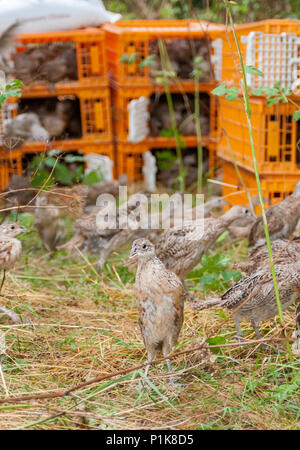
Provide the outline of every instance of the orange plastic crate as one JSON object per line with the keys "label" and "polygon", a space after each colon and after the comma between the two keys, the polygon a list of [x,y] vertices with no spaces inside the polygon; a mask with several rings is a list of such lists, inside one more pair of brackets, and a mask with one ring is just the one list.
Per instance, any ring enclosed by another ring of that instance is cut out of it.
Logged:
{"label": "orange plastic crate", "polygon": [[[293,192],[296,184],[299,180],[299,177],[291,174],[278,174],[274,175],[260,175],[261,185],[264,198],[266,199],[265,208],[266,208],[271,204],[277,203]],[[245,192],[235,169],[234,165],[226,161],[220,161],[220,166],[223,170],[223,178],[222,195],[233,205],[242,205],[246,206],[248,203],[248,198],[246,192]],[[243,169],[239,170],[246,188],[249,190],[250,198],[258,194],[256,181],[254,173]],[[259,205],[256,209],[256,213],[259,214],[261,213]]]}
{"label": "orange plastic crate", "polygon": [[[124,86],[117,86],[119,87],[111,89],[113,110],[113,121],[114,133],[117,138],[122,141],[127,141],[129,132],[129,115],[128,106],[131,101],[139,98],[142,96],[149,98],[154,93],[163,93],[163,89],[159,87],[157,88],[153,88],[145,86],[134,86],[130,87]],[[216,141],[217,133],[217,100],[215,96],[210,95],[210,109],[209,113],[210,117],[210,133],[206,136],[202,136],[202,146],[208,146],[210,142]],[[159,137],[153,137],[149,135],[143,142],[148,143],[153,148],[169,147],[168,148],[176,146],[175,138]],[[193,147],[197,146],[197,136],[182,136],[182,139],[185,143],[187,147]],[[199,92],[207,92],[206,88],[202,86]],[[184,92],[187,93],[194,93],[193,86],[192,89]],[[170,92],[179,93],[178,89],[177,89]]]}
{"label": "orange plastic crate", "polygon": [[133,145],[133,144],[126,142],[119,142],[118,140],[116,147],[116,153],[117,173],[119,177],[122,173],[126,173],[128,177],[131,182],[138,182],[143,181],[144,177],[142,170],[144,165],[143,154],[151,149],[148,144],[142,143]]}
{"label": "orange plastic crate", "polygon": [[[78,77],[78,81],[59,82],[54,85],[59,94],[65,94],[81,85],[108,85],[108,70],[105,47],[105,34],[103,30],[98,28],[87,28],[82,30],[60,31],[41,33],[35,33],[19,34],[17,37],[17,52],[23,51],[29,48],[44,44],[65,43],[70,43],[75,47],[76,53]],[[47,82],[38,81],[30,85],[26,85],[23,90],[23,96],[40,96],[50,91]],[[53,85],[50,89],[53,93]]]}
{"label": "orange plastic crate", "polygon": [[[148,85],[152,84],[149,74],[149,65],[140,69],[139,64],[150,55],[149,42],[161,38],[169,39],[182,38],[190,39],[205,38],[212,40],[219,38],[224,26],[218,25],[203,21],[189,20],[132,20],[130,21],[119,21],[114,24],[105,24],[103,28],[106,34],[106,48],[109,68],[112,72],[114,80],[121,84],[133,85],[137,85],[141,84]],[[131,55],[136,53],[137,57],[132,64],[122,63],[121,60],[123,55]]]}
{"label": "orange plastic crate", "polygon": [[[44,142],[27,142],[21,147],[25,153],[27,148],[33,148],[39,151],[44,151],[45,147],[50,147],[71,149],[80,142],[84,143],[89,140],[95,143],[103,141],[113,141],[110,90],[108,87],[98,87],[96,88],[79,88],[73,91],[71,98],[78,98],[80,103],[80,113],[82,137],[78,139],[70,139],[51,141],[49,145]],[[14,98],[3,104],[3,112],[0,116],[0,145],[1,139],[4,133],[4,127],[5,121],[17,115],[18,99]],[[64,98],[60,96],[60,101]],[[53,94],[48,97],[53,97]],[[70,99],[70,96],[65,97]]]}
{"label": "orange plastic crate", "polygon": [[[92,143],[89,141],[77,140],[77,144],[73,141],[73,145],[69,145],[64,147],[57,145],[58,141],[51,147],[42,147],[38,142],[36,146],[23,146],[21,149],[9,151],[0,149],[0,190],[3,190],[9,183],[11,175],[15,173],[21,175],[23,174],[23,159],[26,154],[32,154],[46,152],[52,149],[59,149],[64,152],[71,151],[77,151],[85,155],[85,154],[94,153],[103,155],[108,157],[114,162],[114,144],[111,142],[106,142]],[[114,163],[113,170],[114,176],[116,176],[116,169]]]}
{"label": "orange plastic crate", "polygon": [[110,88],[98,88],[96,89],[83,89],[78,91],[78,96],[80,100],[82,131],[83,137],[87,138],[96,139],[102,138],[104,140],[111,140],[112,138],[111,102],[110,93]]}
{"label": "orange plastic crate", "polygon": [[[285,72],[288,79],[292,70],[290,63],[291,59],[300,56],[300,48],[298,45],[298,56],[292,52],[290,42],[286,45],[279,41],[275,42],[274,38],[270,37],[266,38],[266,42],[262,42],[261,37],[257,36],[250,45],[249,50],[249,58],[252,53],[251,64],[260,69],[265,73],[265,78],[254,76],[251,86],[255,88],[257,84],[273,86],[277,80],[275,79],[278,75],[281,81],[285,83],[284,77]],[[289,19],[284,20],[272,19],[263,21],[245,24],[236,26],[236,31],[243,58],[244,64],[249,64],[246,58],[247,54],[247,44],[245,41],[245,37],[254,32],[270,35],[280,35],[283,33],[290,33],[300,37],[300,21]],[[231,85],[240,86],[240,82],[242,75],[238,54],[233,34],[229,25],[224,31],[222,39],[223,43],[222,48],[222,79],[226,84]],[[298,78],[300,78],[300,72],[298,72]],[[297,68],[300,70],[300,63]],[[281,72],[278,66],[282,67]],[[287,83],[290,87],[291,83]]]}
{"label": "orange plastic crate", "polygon": [[22,152],[17,150],[13,152],[4,152],[0,150],[0,190],[4,189],[9,183],[11,175],[15,173],[21,175],[22,173]]}
{"label": "orange plastic crate", "polygon": [[[255,98],[250,100],[251,114],[251,119],[256,156],[258,164],[259,172],[265,174],[274,174],[289,173],[300,177],[300,156],[297,150],[297,143],[300,137],[300,128],[298,124],[292,117],[296,107],[289,103],[280,103],[277,105],[267,106],[265,98]],[[220,140],[217,146],[217,155],[228,161],[232,162],[233,158],[240,167],[252,171],[254,171],[251,151],[247,120],[242,101],[238,100],[229,103],[225,98],[220,98],[220,109],[219,120]],[[225,130],[229,138],[230,146],[227,144],[226,134],[221,130]]]}

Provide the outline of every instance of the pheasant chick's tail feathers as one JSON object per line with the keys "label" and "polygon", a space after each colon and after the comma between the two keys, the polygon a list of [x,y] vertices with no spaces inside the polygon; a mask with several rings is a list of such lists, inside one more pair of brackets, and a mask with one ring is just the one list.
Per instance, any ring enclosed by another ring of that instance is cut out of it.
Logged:
{"label": "pheasant chick's tail feathers", "polygon": [[225,301],[219,298],[215,298],[213,299],[209,299],[203,302],[199,302],[193,306],[196,311],[202,311],[200,310],[208,309],[216,307],[221,307],[223,304],[224,302]]}

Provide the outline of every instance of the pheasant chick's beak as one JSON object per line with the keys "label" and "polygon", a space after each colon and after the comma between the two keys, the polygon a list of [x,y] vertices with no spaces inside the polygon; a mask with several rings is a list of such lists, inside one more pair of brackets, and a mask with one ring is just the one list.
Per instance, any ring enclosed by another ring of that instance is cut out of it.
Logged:
{"label": "pheasant chick's beak", "polygon": [[137,259],[137,251],[135,247],[134,246],[131,250],[129,257],[129,261],[132,263],[136,261]]}

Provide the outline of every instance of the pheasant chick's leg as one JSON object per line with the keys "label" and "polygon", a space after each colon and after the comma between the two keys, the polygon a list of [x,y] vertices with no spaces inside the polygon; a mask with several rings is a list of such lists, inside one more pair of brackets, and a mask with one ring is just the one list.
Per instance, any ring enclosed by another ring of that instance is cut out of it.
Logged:
{"label": "pheasant chick's leg", "polygon": [[4,284],[6,275],[6,271],[4,268],[3,272],[3,276],[2,281],[0,287],[0,293],[1,295],[2,288]]}
{"label": "pheasant chick's leg", "polygon": [[299,356],[300,354],[300,304],[299,304],[296,310],[296,329],[293,334],[292,337],[296,339],[296,340],[292,345],[292,353],[297,356]]}
{"label": "pheasant chick's leg", "polygon": [[[162,351],[164,357],[165,357],[169,356],[173,346],[168,342],[164,342],[163,344]],[[171,385],[175,387],[180,387],[180,384],[179,384],[177,379],[176,376],[171,376],[173,377],[168,378],[168,383]],[[168,373],[171,374],[173,372],[171,367],[170,358],[166,359],[166,364],[168,369]]]}
{"label": "pheasant chick's leg", "polygon": [[[251,324],[253,328],[258,339],[262,339],[262,337],[259,331],[259,327],[257,323],[252,319],[251,322]],[[260,348],[264,350],[268,349],[268,346],[267,345],[262,343],[261,345],[260,343]]]}
{"label": "pheasant chick's leg", "polygon": [[151,353],[153,352],[148,352],[147,367],[146,365],[145,373],[145,377],[148,377],[148,375],[150,367],[150,363],[154,360],[155,356],[155,352]]}
{"label": "pheasant chick's leg", "polygon": [[189,291],[187,286],[184,280],[181,280],[183,285],[189,301],[195,301],[195,299],[191,294]]}
{"label": "pheasant chick's leg", "polygon": [[239,320],[237,316],[234,316],[235,323],[236,327],[237,333],[238,342],[241,343],[243,342],[243,337],[241,329]]}

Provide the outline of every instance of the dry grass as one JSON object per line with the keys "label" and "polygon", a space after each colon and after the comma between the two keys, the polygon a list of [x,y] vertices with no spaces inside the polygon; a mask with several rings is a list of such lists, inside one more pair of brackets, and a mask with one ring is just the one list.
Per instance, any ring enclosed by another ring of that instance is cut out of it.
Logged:
{"label": "dry grass", "polygon": [[[172,360],[180,386],[174,386],[167,382],[166,371],[162,363],[151,368],[149,384],[143,385],[141,372],[137,371],[92,385],[75,392],[72,397],[26,401],[15,404],[0,404],[0,429],[9,429],[204,429],[299,429],[299,399],[297,395],[297,366],[297,360],[291,361],[284,344],[273,344],[268,351],[260,351],[256,346],[228,347],[217,353],[215,363],[211,352],[185,354]],[[91,264],[80,255],[70,256],[61,251],[50,259],[41,249],[38,240],[33,233],[23,241],[24,255],[17,268],[8,275],[0,304],[19,312],[24,323],[13,326],[5,316],[0,317],[0,329],[6,336],[6,354],[2,358],[3,373],[10,397],[60,391],[84,382],[97,375],[107,375],[144,363],[146,357],[137,322],[137,313],[132,291],[133,276],[120,268],[128,252],[121,252],[113,257],[105,277],[98,277]],[[186,350],[197,345],[207,336],[223,336],[230,340],[236,334],[233,319],[211,310],[196,314],[188,302],[185,308],[185,320],[177,350]],[[214,251],[231,254],[235,260],[245,255],[245,247],[226,240]],[[279,335],[279,324],[274,320],[263,325],[262,333],[268,336]],[[294,327],[293,312],[284,315],[289,337]],[[256,337],[247,323],[243,327],[247,339]],[[0,379],[0,393],[2,400],[6,394]],[[204,296],[199,290],[197,296]]]}

